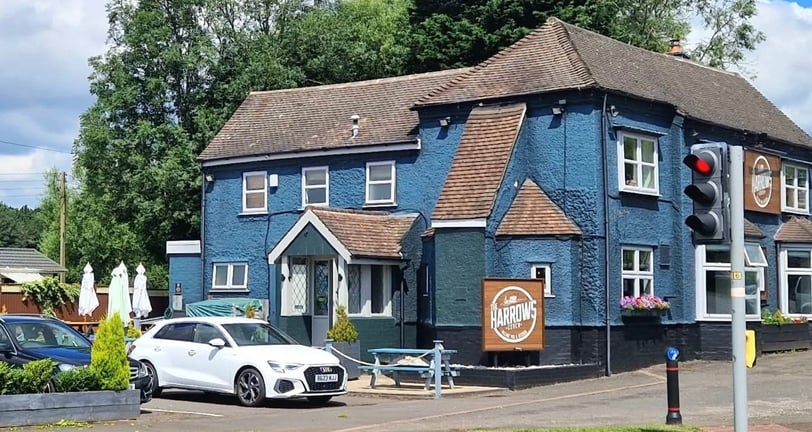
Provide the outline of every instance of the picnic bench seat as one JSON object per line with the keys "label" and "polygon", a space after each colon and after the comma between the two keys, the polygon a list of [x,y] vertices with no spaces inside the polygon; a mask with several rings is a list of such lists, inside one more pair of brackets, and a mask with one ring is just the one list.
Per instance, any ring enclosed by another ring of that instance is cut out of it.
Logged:
{"label": "picnic bench seat", "polygon": [[[400,387],[400,372],[411,372],[418,373],[425,381],[425,389],[430,390],[431,382],[435,373],[432,349],[414,349],[382,348],[368,350],[375,358],[375,363],[371,365],[360,365],[359,370],[371,372],[370,383],[369,387],[375,389],[377,374],[386,373],[391,374],[396,386]],[[441,378],[445,376],[450,388],[454,388],[453,377],[459,376],[460,367],[450,365],[450,357],[456,350],[441,350]],[[429,355],[430,361],[425,365],[396,363],[405,356],[417,354],[422,356]]]}

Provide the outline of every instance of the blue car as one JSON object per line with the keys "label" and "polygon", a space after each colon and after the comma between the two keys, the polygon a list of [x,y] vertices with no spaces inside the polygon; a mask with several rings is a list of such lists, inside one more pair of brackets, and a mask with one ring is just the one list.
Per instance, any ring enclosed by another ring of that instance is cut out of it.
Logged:
{"label": "blue car", "polygon": [[[63,322],[53,318],[29,315],[0,315],[0,361],[16,366],[21,366],[28,362],[48,358],[57,363],[58,371],[67,371],[77,367],[86,367],[90,365],[91,357],[91,342],[82,334]],[[136,360],[129,358],[130,382],[140,391],[142,404],[152,399],[150,378],[144,365]],[[48,389],[53,390],[52,383]]]}

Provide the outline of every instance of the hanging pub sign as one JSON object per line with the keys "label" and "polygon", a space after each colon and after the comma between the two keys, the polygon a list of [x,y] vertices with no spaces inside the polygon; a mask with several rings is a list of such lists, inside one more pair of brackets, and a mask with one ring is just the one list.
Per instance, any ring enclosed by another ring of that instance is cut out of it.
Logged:
{"label": "hanging pub sign", "polygon": [[745,210],[765,213],[780,214],[780,176],[781,162],[779,158],[771,155],[746,149],[745,154],[744,180]]}
{"label": "hanging pub sign", "polygon": [[510,351],[538,351],[544,348],[544,330],[543,281],[538,279],[484,278],[482,284],[482,335],[483,351],[487,352]]}

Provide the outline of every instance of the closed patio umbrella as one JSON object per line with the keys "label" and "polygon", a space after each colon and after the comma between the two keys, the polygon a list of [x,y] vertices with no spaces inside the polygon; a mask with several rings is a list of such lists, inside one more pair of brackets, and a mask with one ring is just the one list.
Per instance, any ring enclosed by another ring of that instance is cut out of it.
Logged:
{"label": "closed patio umbrella", "polygon": [[84,268],[84,273],[81,282],[78,311],[80,316],[90,316],[95,309],[99,306],[99,301],[94,288],[95,280],[92,267],[88,262]]}
{"label": "closed patio umbrella", "polygon": [[146,318],[152,310],[151,304],[147,289],[147,278],[145,274],[145,269],[142,264],[138,264],[136,277],[134,278],[133,289],[132,307],[135,318]]}
{"label": "closed patio umbrella", "polygon": [[132,312],[132,308],[130,300],[126,267],[123,262],[112,271],[112,277],[109,288],[108,300],[107,317],[112,317],[115,313],[119,313],[121,319],[124,325],[128,325],[130,318],[130,312]]}

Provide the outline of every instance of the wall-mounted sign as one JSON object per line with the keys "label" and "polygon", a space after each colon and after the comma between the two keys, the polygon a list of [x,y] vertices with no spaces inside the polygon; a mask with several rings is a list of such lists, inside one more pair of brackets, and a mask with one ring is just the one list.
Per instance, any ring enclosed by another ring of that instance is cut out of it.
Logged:
{"label": "wall-mounted sign", "polygon": [[745,210],[776,214],[780,214],[780,176],[781,162],[779,158],[771,155],[757,152],[746,149],[745,154],[744,178]]}
{"label": "wall-mounted sign", "polygon": [[544,346],[544,330],[543,281],[535,279],[507,279],[485,278],[482,283],[482,335],[483,351],[514,351],[518,350],[535,351],[542,350]]}

